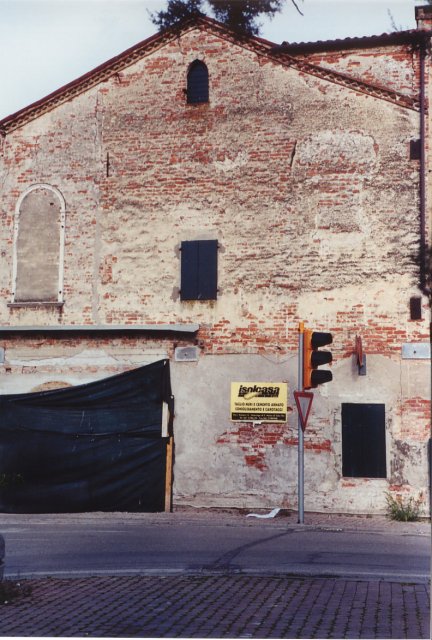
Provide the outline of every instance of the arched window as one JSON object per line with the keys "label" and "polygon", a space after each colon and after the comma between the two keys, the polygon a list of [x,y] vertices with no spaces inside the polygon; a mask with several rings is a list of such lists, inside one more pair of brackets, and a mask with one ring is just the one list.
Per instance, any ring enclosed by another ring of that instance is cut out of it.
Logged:
{"label": "arched window", "polygon": [[50,185],[40,184],[31,187],[19,198],[16,209],[13,284],[13,303],[29,303],[44,302],[58,303],[63,301],[63,270],[65,207],[64,199],[59,191]]}
{"label": "arched window", "polygon": [[192,104],[207,103],[209,100],[209,79],[207,66],[203,62],[196,60],[190,65],[187,77],[187,103]]}

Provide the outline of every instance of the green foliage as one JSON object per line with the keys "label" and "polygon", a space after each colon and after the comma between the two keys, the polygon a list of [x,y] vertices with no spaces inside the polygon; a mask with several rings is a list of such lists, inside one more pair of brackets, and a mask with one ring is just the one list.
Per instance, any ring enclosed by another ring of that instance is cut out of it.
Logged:
{"label": "green foliage", "polygon": [[203,0],[168,0],[166,10],[162,10],[151,14],[151,21],[160,29],[165,29],[171,27],[187,18],[191,17],[202,12]]}
{"label": "green foliage", "polygon": [[[265,16],[272,19],[276,13],[280,12],[286,0],[167,0],[167,9],[151,14],[152,22],[160,29],[165,29],[174,26],[183,20],[194,15],[205,13],[207,9],[212,16],[233,30],[250,35],[259,35],[261,25],[257,22],[260,16]],[[301,13],[296,0],[290,0],[294,7]]]}
{"label": "green foliage", "polygon": [[209,0],[209,3],[216,19],[234,30],[251,35],[258,35],[260,31],[260,26],[257,20],[260,15],[264,15],[271,18],[282,9],[283,0]]}
{"label": "green foliage", "polygon": [[423,496],[421,493],[416,499],[413,495],[404,500],[401,495],[394,496],[387,492],[386,497],[388,513],[389,517],[393,520],[406,522],[413,521],[417,521],[419,518],[420,508],[423,501]]}

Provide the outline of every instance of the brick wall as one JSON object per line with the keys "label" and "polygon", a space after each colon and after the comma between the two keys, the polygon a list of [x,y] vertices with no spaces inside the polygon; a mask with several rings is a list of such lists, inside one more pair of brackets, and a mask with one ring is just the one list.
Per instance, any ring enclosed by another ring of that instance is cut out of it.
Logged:
{"label": "brick wall", "polygon": [[[307,464],[315,471],[308,478],[309,508],[370,511],[384,508],[384,483],[354,479],[355,500],[341,476],[340,406],[342,402],[386,402],[389,461],[404,456],[394,443],[401,433],[405,440],[426,443],[428,419],[427,363],[401,361],[401,344],[428,341],[427,304],[422,321],[409,320],[409,298],[417,294],[418,270],[412,259],[419,242],[419,163],[409,157],[409,140],[419,137],[419,113],[276,63],[203,29],[192,29],[91,89],[8,135],[2,146],[0,315],[1,325],[199,323],[200,362],[174,364],[173,375],[177,406],[176,500],[198,504],[266,506],[281,501],[295,505],[296,411],[291,411],[287,427],[229,423],[229,381],[248,379],[288,380],[291,394],[296,385],[297,321],[334,333],[334,382],[318,391],[305,441]],[[11,308],[14,219],[17,200],[28,187],[47,182],[61,191],[66,203],[64,274],[64,304],[61,309]],[[0,377],[0,390],[10,392],[12,378],[22,391],[52,378],[75,381],[135,365],[150,343],[117,338],[90,345],[83,340],[74,344],[74,352],[87,354],[76,363],[63,356],[72,343],[45,339],[22,343],[14,361],[15,341],[3,341],[7,359]],[[309,60],[411,95],[418,91],[417,60],[403,48],[314,55]],[[218,300],[209,302],[180,301],[180,242],[197,239],[219,240]],[[188,66],[197,58],[207,63],[210,80],[210,104],[187,105],[184,92]],[[397,487],[406,484],[414,491],[426,488],[425,450],[417,447],[406,457]],[[368,360],[368,377],[359,379],[354,364],[355,335],[361,335]],[[23,348],[34,359],[31,385],[24,384]],[[150,351],[173,353],[177,338],[153,342]],[[401,385],[401,375],[421,381],[413,397]],[[113,359],[109,365],[98,364],[97,349]],[[118,353],[128,347],[131,355],[115,364]],[[49,347],[53,359],[47,365],[42,352]]]}

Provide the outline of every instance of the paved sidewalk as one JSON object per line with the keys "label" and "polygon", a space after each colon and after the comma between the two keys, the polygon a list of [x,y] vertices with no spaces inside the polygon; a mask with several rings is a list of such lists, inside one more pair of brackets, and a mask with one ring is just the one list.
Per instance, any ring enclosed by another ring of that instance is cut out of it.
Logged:
{"label": "paved sidewalk", "polygon": [[362,515],[333,514],[306,512],[304,516],[304,524],[298,524],[298,516],[296,511],[281,510],[274,518],[259,518],[251,517],[252,512],[262,516],[269,513],[272,509],[249,509],[194,508],[187,506],[177,506],[171,514],[166,512],[156,513],[91,512],[87,513],[49,514],[2,514],[2,521],[5,525],[27,523],[31,520],[36,523],[42,523],[71,522],[76,523],[81,521],[89,524],[100,521],[108,521],[113,524],[128,521],[138,521],[157,524],[198,523],[204,526],[212,526],[216,524],[224,524],[228,526],[248,526],[271,527],[283,525],[290,529],[322,529],[354,531],[378,531],[395,534],[406,535],[418,535],[431,536],[431,523],[426,520],[415,522],[401,522],[390,520],[386,515],[376,515],[372,516]]}
{"label": "paved sidewalk", "polygon": [[26,580],[21,584],[31,588],[31,595],[22,595],[16,601],[0,605],[0,636],[133,637],[240,638],[429,638],[429,599],[427,585],[321,578],[232,576],[98,577],[78,579],[52,579]]}
{"label": "paved sidewalk", "polygon": [[[285,524],[290,528],[305,528],[369,531],[380,531],[388,533],[404,535],[422,535],[431,536],[431,524],[429,520],[423,519],[416,522],[402,522],[391,520],[387,515],[364,515],[305,512],[303,524],[298,524],[298,515],[296,511],[282,509],[274,518],[254,518],[252,514],[263,516],[269,514],[273,510],[259,509],[237,509],[199,508],[177,506],[173,513],[145,514],[149,518],[155,518],[155,521],[194,521],[202,523],[214,524],[216,521],[234,526],[240,524],[254,526],[259,521],[260,525]],[[139,518],[142,514],[134,514]]]}

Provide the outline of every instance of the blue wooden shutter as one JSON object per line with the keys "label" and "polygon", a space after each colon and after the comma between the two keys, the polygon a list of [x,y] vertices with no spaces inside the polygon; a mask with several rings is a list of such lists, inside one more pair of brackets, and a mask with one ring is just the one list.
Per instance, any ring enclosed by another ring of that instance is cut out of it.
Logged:
{"label": "blue wooden shutter", "polygon": [[181,300],[213,300],[217,298],[217,260],[218,240],[201,240],[199,241],[184,241],[181,245]]}

